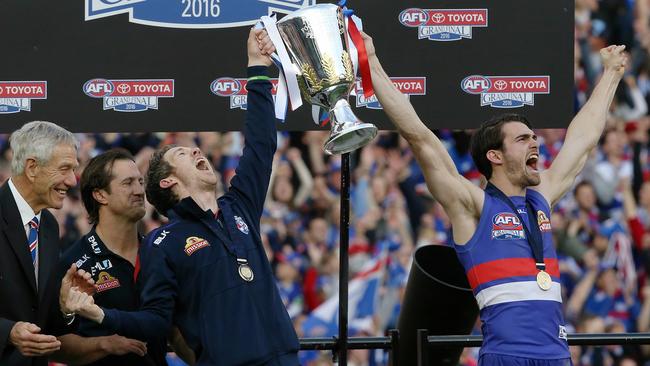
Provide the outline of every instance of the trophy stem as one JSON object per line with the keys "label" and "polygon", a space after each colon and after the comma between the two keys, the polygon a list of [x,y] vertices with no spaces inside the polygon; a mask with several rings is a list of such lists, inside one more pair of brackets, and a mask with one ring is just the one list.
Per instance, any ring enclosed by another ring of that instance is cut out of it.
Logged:
{"label": "trophy stem", "polygon": [[360,121],[352,111],[347,99],[339,99],[330,110],[329,114],[331,126],[331,133],[324,147],[325,152],[330,155],[335,154],[342,154],[350,152],[364,146],[374,138],[377,133],[377,129],[374,125]]}

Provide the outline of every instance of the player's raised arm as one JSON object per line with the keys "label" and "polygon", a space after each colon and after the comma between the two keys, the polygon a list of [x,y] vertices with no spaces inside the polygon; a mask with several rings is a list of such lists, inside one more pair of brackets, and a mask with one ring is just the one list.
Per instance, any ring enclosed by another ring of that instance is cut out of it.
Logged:
{"label": "player's raised arm", "polygon": [[394,85],[390,78],[383,69],[376,55],[371,37],[364,33],[363,36],[371,70],[374,90],[384,110],[399,132],[409,143],[417,160],[425,175],[428,187],[433,196],[441,203],[453,220],[456,213],[469,214],[474,217],[479,217],[483,200],[483,191],[474,185],[459,174],[445,147],[437,137],[419,118],[410,102]]}
{"label": "player's raised arm", "polygon": [[549,169],[542,173],[541,185],[537,188],[547,200],[552,207],[572,185],[576,177],[583,168],[589,153],[596,145],[605,127],[609,108],[618,85],[624,73],[627,60],[624,50],[626,46],[610,46],[600,50],[600,56],[605,70],[590,98],[569,125],[563,147]]}

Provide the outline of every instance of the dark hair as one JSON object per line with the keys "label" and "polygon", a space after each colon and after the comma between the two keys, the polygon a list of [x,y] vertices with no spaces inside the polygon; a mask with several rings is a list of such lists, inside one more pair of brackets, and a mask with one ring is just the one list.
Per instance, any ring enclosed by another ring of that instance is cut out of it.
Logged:
{"label": "dark hair", "polygon": [[575,187],[573,191],[573,194],[576,195],[581,188],[584,187],[589,187],[593,190],[594,187],[593,186],[591,182],[587,180],[583,180],[579,182],[578,182]]}
{"label": "dark hair", "polygon": [[146,186],[145,190],[147,199],[156,209],[159,213],[166,216],[168,210],[172,208],[180,199],[174,194],[170,188],[164,188],[160,187],[160,181],[170,176],[173,172],[173,167],[164,158],[165,153],[177,145],[166,145],[154,152],[150,160],[146,180]]}
{"label": "dark hair", "polygon": [[96,156],[89,161],[82,174],[80,180],[80,187],[82,202],[88,214],[90,223],[95,224],[98,222],[100,205],[93,196],[94,191],[102,189],[110,193],[110,183],[113,178],[112,169],[115,161],[120,160],[126,160],[135,161],[133,156],[127,150],[116,148],[107,151],[101,154]]}
{"label": "dark hair", "polygon": [[480,173],[484,175],[489,180],[492,174],[492,166],[486,155],[489,150],[497,150],[502,149],[504,140],[503,127],[506,123],[515,122],[520,122],[532,129],[531,125],[526,117],[518,114],[510,113],[493,117],[482,124],[479,128],[473,135],[470,142],[470,151],[475,164]]}

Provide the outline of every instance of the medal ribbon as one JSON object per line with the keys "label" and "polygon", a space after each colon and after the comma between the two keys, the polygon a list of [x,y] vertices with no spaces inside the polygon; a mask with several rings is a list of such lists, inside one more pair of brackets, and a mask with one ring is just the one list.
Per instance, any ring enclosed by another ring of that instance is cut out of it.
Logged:
{"label": "medal ribbon", "polygon": [[[226,229],[228,232],[231,240],[227,240],[223,241],[224,246],[226,247],[227,251],[234,255],[239,265],[245,265],[248,263],[245,252],[243,249],[243,244],[246,239],[243,233],[236,229],[236,224],[233,213],[229,205],[224,204],[221,208],[225,222]],[[233,244],[235,241],[242,244],[238,245]]]}
{"label": "medal ribbon", "polygon": [[528,214],[528,225],[525,224],[523,219],[511,199],[489,181],[488,183],[485,192],[494,197],[499,199],[508,205],[512,209],[519,219],[525,231],[528,242],[532,250],[535,262],[536,268],[541,271],[544,271],[546,267],[544,262],[543,251],[543,242],[542,235],[537,222],[535,213],[527,198],[526,201],[526,206]]}

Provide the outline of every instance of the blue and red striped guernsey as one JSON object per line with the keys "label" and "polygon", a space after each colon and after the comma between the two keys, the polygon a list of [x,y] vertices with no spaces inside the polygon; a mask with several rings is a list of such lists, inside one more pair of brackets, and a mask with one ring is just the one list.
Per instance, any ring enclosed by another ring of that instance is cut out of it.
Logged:
{"label": "blue and red striped guernsey", "polygon": [[[525,197],[510,197],[525,222],[521,223],[516,214],[501,200],[486,193],[483,210],[475,233],[466,245],[455,247],[479,306],[484,340],[480,354],[490,353],[538,359],[560,359],[570,357],[567,344],[563,318],[559,268],[551,231],[549,205],[540,193],[528,189]],[[553,282],[549,291],[542,290],[536,283],[537,270],[531,247],[528,243],[523,225],[528,225],[528,215],[526,207],[526,198],[535,212],[543,239],[544,262]]]}

